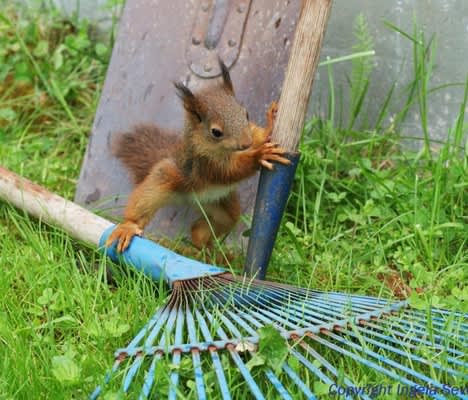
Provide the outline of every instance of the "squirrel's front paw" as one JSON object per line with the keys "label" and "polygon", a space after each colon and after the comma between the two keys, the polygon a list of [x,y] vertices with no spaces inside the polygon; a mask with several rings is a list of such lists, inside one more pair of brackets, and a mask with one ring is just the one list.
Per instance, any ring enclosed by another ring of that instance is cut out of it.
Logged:
{"label": "squirrel's front paw", "polygon": [[259,149],[260,158],[259,159],[259,163],[264,167],[270,170],[273,170],[273,166],[272,161],[279,162],[279,163],[287,165],[291,163],[291,161],[282,156],[288,152],[283,148],[279,147],[278,144],[270,142],[265,142]]}
{"label": "squirrel's front paw", "polygon": [[127,221],[117,226],[109,237],[106,242],[106,246],[109,247],[114,243],[114,241],[118,240],[117,249],[118,252],[122,252],[126,250],[130,244],[133,237],[142,235],[143,231],[136,223]]}

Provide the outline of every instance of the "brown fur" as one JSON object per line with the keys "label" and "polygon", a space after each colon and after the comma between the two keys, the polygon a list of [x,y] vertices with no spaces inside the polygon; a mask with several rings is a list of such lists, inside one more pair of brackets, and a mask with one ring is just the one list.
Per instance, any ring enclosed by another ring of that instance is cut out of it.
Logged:
{"label": "brown fur", "polygon": [[156,163],[166,157],[171,150],[178,145],[180,145],[177,137],[174,133],[162,130],[153,125],[137,125],[133,131],[124,133],[120,135],[115,143],[113,152],[116,157],[120,159],[130,172],[133,180],[135,184],[142,182]]}
{"label": "brown fur", "polygon": [[276,108],[273,102],[267,114],[267,128],[261,128],[248,121],[247,112],[235,99],[234,92],[227,68],[221,63],[223,82],[194,94],[187,87],[180,83],[175,84],[177,94],[181,98],[185,111],[184,131],[179,140],[174,134],[160,130],[157,126],[139,125],[133,131],[120,135],[115,144],[114,153],[130,171],[134,180],[137,185],[130,196],[124,214],[125,221],[116,228],[107,241],[108,246],[115,240],[119,241],[118,250],[123,251],[130,243],[132,237],[140,234],[157,210],[183,197],[190,201],[191,195],[200,196],[203,200],[202,204],[209,218],[210,224],[203,218],[195,222],[192,228],[192,241],[197,248],[212,245],[213,234],[210,223],[217,237],[230,232],[240,217],[240,208],[238,195],[231,189],[232,185],[254,174],[261,165],[271,169],[273,161],[289,163],[282,155],[284,151],[270,142]]}

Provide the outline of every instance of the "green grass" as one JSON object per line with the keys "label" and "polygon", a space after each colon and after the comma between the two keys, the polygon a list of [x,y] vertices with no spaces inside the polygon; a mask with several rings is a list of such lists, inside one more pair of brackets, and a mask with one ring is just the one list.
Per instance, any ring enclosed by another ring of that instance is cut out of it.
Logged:
{"label": "green grass", "polygon": [[[306,124],[302,146],[302,158],[286,214],[280,230],[269,272],[269,279],[322,289],[391,297],[392,293],[381,277],[393,272],[422,293],[410,297],[412,304],[423,309],[429,304],[468,312],[468,290],[465,283],[468,277],[468,163],[465,115],[467,86],[460,85],[460,112],[445,143],[432,142],[428,135],[426,108],[430,100],[434,42],[426,43],[418,30],[406,36],[414,45],[415,76],[409,87],[402,109],[387,126],[388,104],[394,94],[392,87],[381,100],[381,111],[375,127],[368,127],[365,113],[367,88],[371,85],[371,64],[353,61],[351,113],[344,123],[335,118],[336,93],[333,84],[333,65],[327,65],[330,85],[330,117],[326,120],[313,119]],[[0,206],[0,372],[0,399],[61,398],[85,398],[101,380],[111,363],[114,350],[128,342],[166,298],[167,291],[144,278],[109,265],[99,254],[77,242],[59,230],[46,226],[1,201]],[[72,198],[108,61],[112,39],[99,41],[88,24],[63,19],[54,11],[32,14],[2,7],[0,13],[0,164],[68,198]],[[424,133],[420,152],[413,152],[402,147],[400,126],[411,106],[419,107]],[[372,44],[367,35],[365,22],[357,22],[358,42],[354,51],[367,51]],[[360,369],[353,372],[359,381],[377,379],[370,371]],[[114,271],[110,282],[107,272],[110,267]]]}

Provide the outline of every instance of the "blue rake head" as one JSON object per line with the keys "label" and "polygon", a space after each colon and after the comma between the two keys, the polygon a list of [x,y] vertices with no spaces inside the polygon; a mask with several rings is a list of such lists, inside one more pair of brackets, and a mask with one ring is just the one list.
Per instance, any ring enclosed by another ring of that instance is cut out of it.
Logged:
{"label": "blue rake head", "polygon": [[[453,398],[468,399],[468,395],[462,388],[468,378],[466,356],[468,325],[467,315],[432,309],[425,312],[410,309],[406,302],[394,303],[371,297],[322,292],[255,280],[249,281],[224,272],[213,276],[174,282],[171,296],[167,304],[159,309],[147,324],[126,347],[116,351],[114,365],[91,397],[96,399],[102,392],[119,390],[132,398],[216,398],[227,399],[244,397],[257,399],[272,398],[315,398],[314,389],[343,397],[369,399],[381,394],[410,397],[419,392],[436,399]],[[259,329],[272,324],[281,334],[287,344],[288,355],[284,363],[275,370],[265,365],[251,368],[249,362],[258,350]],[[376,382],[371,385],[360,382]]]}
{"label": "blue rake head", "polygon": [[[173,288],[167,304],[160,308],[129,344],[115,353],[114,365],[90,398],[94,399],[107,391],[124,393],[130,398],[140,399],[161,397],[211,399],[251,398],[314,399],[319,394],[329,397],[369,399],[386,395],[390,398],[424,396],[438,399],[451,398],[468,399],[468,364],[466,359],[468,315],[433,309],[419,311],[411,309],[406,302],[391,303],[378,298],[323,292],[234,276],[220,268],[188,259],[144,239],[135,238],[130,247],[121,257],[112,248],[105,251],[114,261],[124,261],[158,281],[162,276]],[[272,196],[266,192],[256,200],[264,216],[256,221],[271,221],[271,226],[265,228],[260,224],[252,227],[253,237],[260,240],[250,242],[247,271],[263,278],[289,188],[279,186],[273,173],[264,185],[280,191],[278,201],[265,203],[262,199]],[[273,369],[267,365],[253,367],[249,362],[259,350],[259,329],[272,324],[285,340],[288,355],[283,364]],[[112,228],[103,234],[101,243],[105,242]]]}

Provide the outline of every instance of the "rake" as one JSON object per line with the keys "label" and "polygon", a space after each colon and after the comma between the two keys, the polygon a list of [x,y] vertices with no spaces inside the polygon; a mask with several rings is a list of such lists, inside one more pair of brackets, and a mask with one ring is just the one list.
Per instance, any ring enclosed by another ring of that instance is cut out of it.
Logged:
{"label": "rake", "polygon": [[[160,308],[129,344],[116,352],[114,364],[91,398],[117,390],[131,398],[233,398],[308,398],[341,396],[345,398],[412,397],[419,395],[442,399],[447,397],[467,399],[468,364],[466,358],[468,315],[434,308],[415,310],[406,302],[393,303],[385,299],[306,289],[234,275],[221,268],[185,258],[148,240],[136,237],[125,254],[116,254],[115,248],[105,249],[106,254],[115,261],[128,264],[157,280],[163,279],[173,288],[168,302]],[[274,173],[262,173],[246,270],[263,278],[299,155],[295,152],[307,102],[321,36],[306,35],[313,21],[323,28],[328,17],[329,1],[305,1],[298,25],[281,99],[274,139],[290,151],[291,167],[276,166]],[[101,248],[114,227],[110,222],[6,170],[0,168],[0,195],[18,207],[51,224],[60,226],[77,238]],[[285,349],[280,362],[275,366],[267,361],[255,366],[256,355],[279,349]],[[264,331],[272,326],[281,338],[265,352]],[[287,137],[293,141],[285,144],[276,134],[286,129],[297,134]],[[272,224],[259,226],[259,213]],[[292,65],[307,58],[309,62],[299,63],[299,73]],[[301,76],[307,78],[298,85],[298,80],[287,77]],[[295,109],[294,121],[287,118]]]}
{"label": "rake", "polygon": [[[90,398],[96,398],[104,391],[117,389],[133,398],[151,398],[163,395],[169,398],[253,398],[314,399],[318,395],[368,399],[387,395],[391,398],[423,395],[437,399],[452,398],[467,399],[468,363],[466,357],[468,330],[468,315],[434,308],[415,310],[405,301],[393,303],[385,299],[306,289],[236,276],[220,268],[183,257],[149,240],[136,237],[124,255],[117,255],[114,247],[106,251],[112,259],[126,262],[156,280],[164,278],[173,289],[166,304],[160,308],[129,344],[116,352],[114,365]],[[112,223],[0,167],[0,197],[49,224],[60,226],[78,239],[96,245],[103,244],[114,227]],[[267,364],[253,368],[249,363],[262,346],[261,330],[272,325],[282,338],[285,354],[281,363],[274,368]]]}

